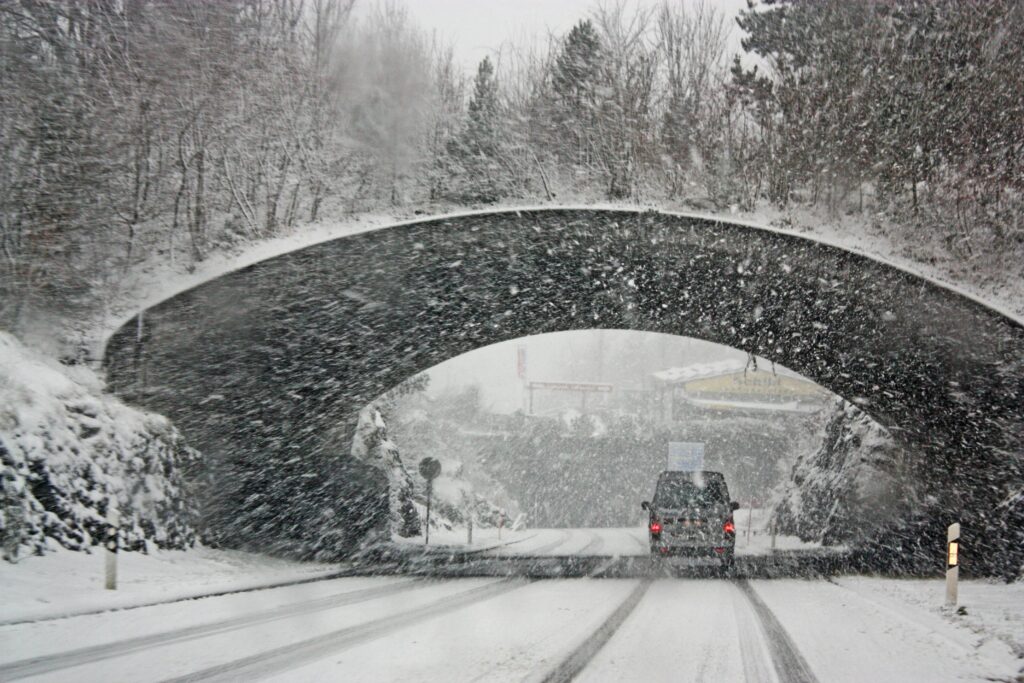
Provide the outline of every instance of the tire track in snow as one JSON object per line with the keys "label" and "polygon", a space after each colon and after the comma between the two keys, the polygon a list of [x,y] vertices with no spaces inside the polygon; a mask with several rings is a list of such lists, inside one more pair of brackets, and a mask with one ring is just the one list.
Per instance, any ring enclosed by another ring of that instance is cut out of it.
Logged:
{"label": "tire track in snow", "polygon": [[645,554],[649,553],[650,551],[649,541],[641,538],[632,532],[627,532],[630,538],[637,542],[640,546],[645,552]]}
{"label": "tire track in snow", "polygon": [[770,653],[767,649],[765,636],[760,625],[760,621],[745,593],[737,587],[733,585],[733,610],[739,636],[738,640],[744,675],[746,681],[762,683],[788,683],[779,681]]}
{"label": "tire track in snow", "polygon": [[348,627],[303,641],[268,650],[260,653],[166,680],[162,683],[191,683],[201,681],[226,681],[253,680],[291,669],[361,643],[382,637],[393,631],[422,622],[529,584],[530,581],[504,579],[465,591],[452,596],[448,596],[408,611]]}
{"label": "tire track in snow", "polygon": [[762,628],[772,662],[779,680],[789,683],[818,683],[817,679],[784,628],[746,580],[739,580],[736,584],[749,603]]}
{"label": "tire track in snow", "polygon": [[543,683],[567,683],[579,674],[614,634],[633,611],[646,593],[652,583],[652,579],[643,579],[630,593],[616,609],[588,638],[542,679]]}
{"label": "tire track in snow", "polygon": [[[0,620],[0,627],[43,622],[131,610],[236,594],[261,591],[364,575],[366,569],[345,569],[311,577],[305,577],[273,583],[222,589],[203,593],[190,594],[168,599],[156,600],[134,604],[114,606],[35,617],[28,617],[5,620]],[[374,572],[383,573],[399,569],[398,563],[389,562],[373,566]]]}
{"label": "tire track in snow", "polygon": [[288,604],[250,614],[199,625],[93,646],[20,660],[0,665],[0,680],[9,681],[61,670],[123,656],[154,647],[188,641],[277,620],[372,600],[432,584],[420,579],[412,579],[369,588],[345,592],[301,602]]}
{"label": "tire track in snow", "polygon": [[[566,530],[560,532],[560,538],[554,541],[533,549],[527,550],[521,553],[522,556],[530,557],[544,554],[565,543],[571,538],[571,531]],[[510,555],[504,552],[504,547],[490,555],[494,557],[509,557]]]}
{"label": "tire track in snow", "polygon": [[533,555],[542,555],[566,543],[571,537],[573,533],[569,530],[561,531],[561,537],[557,540],[535,549],[529,553]]}

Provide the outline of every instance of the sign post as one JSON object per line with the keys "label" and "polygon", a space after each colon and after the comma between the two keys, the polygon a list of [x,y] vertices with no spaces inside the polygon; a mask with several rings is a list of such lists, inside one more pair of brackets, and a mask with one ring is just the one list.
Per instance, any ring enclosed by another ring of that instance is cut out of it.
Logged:
{"label": "sign post", "polygon": [[432,482],[441,473],[441,466],[440,462],[433,458],[428,457],[422,459],[419,464],[419,471],[421,475],[426,480],[427,488],[426,518],[425,539],[425,545],[429,545],[430,513],[431,509],[432,487]]}
{"label": "sign post", "polygon": [[954,523],[948,527],[947,534],[946,577],[946,605],[950,607],[956,607],[958,600],[959,547],[960,543],[960,523]]}
{"label": "sign post", "polygon": [[106,550],[105,565],[105,589],[110,590],[116,590],[117,584],[117,570],[118,536],[120,517],[115,501],[112,497],[108,502],[107,515],[107,537],[105,543]]}

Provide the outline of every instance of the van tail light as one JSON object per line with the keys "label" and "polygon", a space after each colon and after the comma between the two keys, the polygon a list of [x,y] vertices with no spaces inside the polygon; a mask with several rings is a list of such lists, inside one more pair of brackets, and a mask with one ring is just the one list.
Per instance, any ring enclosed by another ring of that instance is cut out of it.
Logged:
{"label": "van tail light", "polygon": [[650,523],[650,532],[653,534],[660,534],[662,530],[662,526],[659,521],[655,520]]}
{"label": "van tail light", "polygon": [[735,526],[733,520],[729,520],[724,523],[723,529],[726,534],[735,534]]}

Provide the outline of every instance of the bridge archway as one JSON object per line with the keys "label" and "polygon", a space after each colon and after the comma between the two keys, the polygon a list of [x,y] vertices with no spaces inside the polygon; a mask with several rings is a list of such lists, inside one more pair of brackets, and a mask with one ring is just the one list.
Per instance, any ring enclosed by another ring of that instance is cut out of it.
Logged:
{"label": "bridge archway", "polygon": [[[256,457],[279,468],[299,499],[344,497],[350,489],[331,487],[333,477],[364,485],[373,478],[337,453],[325,453],[323,433],[340,423],[352,425],[358,409],[408,376],[478,347],[532,334],[590,328],[629,329],[694,337],[734,347],[780,363],[855,403],[908,446],[924,454],[923,484],[956,514],[960,508],[990,509],[1007,490],[1021,481],[1021,440],[1024,435],[1024,329],[1021,324],[961,294],[888,264],[792,234],[686,215],[624,210],[547,209],[468,214],[415,221],[321,243],[229,273],[152,307],[117,331],[108,344],[104,359],[112,388],[135,402],[170,416],[199,450],[218,462],[246,463]],[[315,504],[299,512],[266,510],[297,525],[308,523]],[[250,529],[233,532],[260,536],[258,521]],[[234,504],[253,492],[234,491]],[[986,482],[961,487],[983,475]]]}

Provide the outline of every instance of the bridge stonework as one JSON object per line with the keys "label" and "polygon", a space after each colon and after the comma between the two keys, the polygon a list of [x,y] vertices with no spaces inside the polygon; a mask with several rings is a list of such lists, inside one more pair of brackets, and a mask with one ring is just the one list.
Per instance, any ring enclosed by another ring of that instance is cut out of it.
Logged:
{"label": "bridge stonework", "polygon": [[[414,222],[327,241],[229,273],[156,305],[118,331],[108,342],[105,361],[110,386],[129,400],[168,416],[210,460],[211,519],[223,527],[223,536],[245,547],[292,528],[296,539],[332,530],[330,501],[340,501],[346,529],[321,543],[351,546],[380,520],[380,478],[347,456],[347,445],[358,409],[408,377],[454,356],[500,341],[547,332],[599,328],[641,330],[694,337],[734,347],[778,362],[857,404],[916,454],[910,472],[937,507],[959,517],[994,509],[1013,487],[1020,488],[1024,427],[1024,328],[1017,322],[962,295],[887,264],[791,234],[683,215],[627,210],[546,209],[469,214]],[[296,506],[252,509],[273,471]],[[223,526],[236,508],[238,523]]]}

